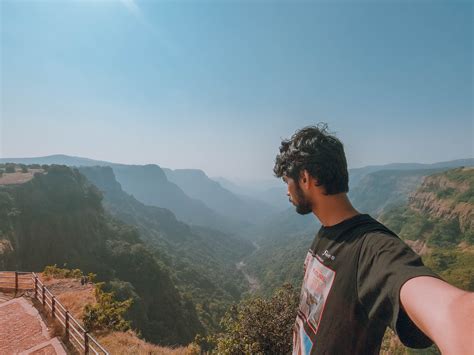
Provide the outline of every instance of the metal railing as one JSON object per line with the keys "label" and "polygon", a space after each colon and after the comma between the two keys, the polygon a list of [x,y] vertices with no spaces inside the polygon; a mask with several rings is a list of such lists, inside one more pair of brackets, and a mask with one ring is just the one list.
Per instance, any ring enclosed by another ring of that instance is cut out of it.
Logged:
{"label": "metal railing", "polygon": [[104,354],[109,355],[107,351],[97,340],[86,331],[83,327],[56,298],[35,273],[31,272],[7,271],[2,271],[0,274],[0,289],[6,289],[10,290],[14,289],[16,293],[21,290],[33,290],[34,294],[32,296],[41,303],[43,308],[47,311],[49,310],[53,319],[57,320],[59,324],[63,327],[66,337],[69,341],[80,353],[100,355]]}

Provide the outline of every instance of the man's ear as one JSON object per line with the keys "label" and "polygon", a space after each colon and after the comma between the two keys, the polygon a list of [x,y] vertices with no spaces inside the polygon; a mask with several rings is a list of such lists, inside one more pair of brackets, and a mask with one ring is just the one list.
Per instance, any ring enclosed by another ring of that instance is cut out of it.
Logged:
{"label": "man's ear", "polygon": [[300,185],[304,186],[307,190],[309,188],[311,184],[313,179],[312,177],[306,169],[305,169],[300,172]]}
{"label": "man's ear", "polygon": [[304,186],[307,190],[308,189],[320,186],[318,180],[316,179],[305,169],[300,172],[300,182],[299,180],[300,186]]}

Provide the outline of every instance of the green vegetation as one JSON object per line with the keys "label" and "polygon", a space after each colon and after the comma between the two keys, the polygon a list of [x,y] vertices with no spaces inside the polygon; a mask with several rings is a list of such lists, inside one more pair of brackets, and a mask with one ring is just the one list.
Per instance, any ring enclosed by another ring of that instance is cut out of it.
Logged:
{"label": "green vegetation", "polygon": [[[49,166],[47,174],[36,174],[32,180],[19,185],[6,185],[0,187],[0,241],[5,240],[12,245],[12,250],[0,255],[0,264],[7,269],[40,271],[47,265],[67,265],[73,269],[79,269],[87,273],[96,273],[99,281],[109,282],[122,281],[130,284],[137,296],[137,308],[144,309],[139,319],[127,318],[147,340],[164,345],[189,343],[198,332],[203,333],[203,328],[197,316],[194,304],[189,299],[178,292],[168,270],[149,247],[144,245],[136,228],[127,225],[113,218],[104,211],[102,204],[102,194],[77,171],[64,166]],[[50,272],[69,273],[56,268],[50,268]],[[126,312],[126,316],[139,315]]]}
{"label": "green vegetation", "polygon": [[[303,272],[303,261],[317,228],[313,216],[302,217],[291,214],[280,215],[255,233],[266,236],[258,240],[259,247],[246,261],[247,271],[261,280],[262,295],[242,300],[248,285],[242,274],[234,266],[254,249],[250,243],[236,237],[203,227],[189,226],[179,221],[166,209],[144,205],[122,191],[110,168],[71,169],[63,166],[41,166],[47,173],[36,174],[32,180],[22,185],[0,186],[0,243],[7,241],[13,248],[5,248],[0,257],[0,266],[7,269],[44,270],[45,274],[57,277],[81,277],[88,273],[89,280],[96,278],[102,282],[96,289],[97,305],[89,305],[84,314],[88,329],[134,329],[146,339],[159,344],[187,344],[194,338],[204,352],[257,354],[286,353],[291,349],[291,328],[294,322],[298,296],[294,289],[299,289]],[[473,248],[474,232],[465,214],[448,218],[434,216],[422,209],[403,204],[388,211],[384,196],[370,208],[384,211],[381,220],[404,239],[426,243],[429,252],[423,256],[425,263],[451,283],[466,290],[474,290],[473,272],[474,268]],[[473,203],[472,174],[459,169],[439,176],[450,181],[446,189],[428,183],[422,188],[440,201],[449,201],[452,211],[460,204]],[[397,193],[406,193],[422,175],[421,171],[414,179],[404,174],[402,180],[410,184],[409,189],[397,185]],[[287,285],[274,293],[276,286],[288,281],[293,287]],[[385,189],[395,185],[397,179],[391,179]],[[55,265],[67,265],[73,269],[60,268]]]}
{"label": "green vegetation", "polygon": [[435,271],[445,280],[451,284],[459,288],[470,291],[474,291],[474,248],[472,247],[460,248],[441,248],[434,251],[423,258],[425,264]]}
{"label": "green vegetation", "polygon": [[239,301],[241,296],[248,288],[248,284],[242,274],[236,269],[235,264],[239,261],[253,249],[252,245],[247,241],[206,227],[189,226],[177,220],[175,216],[167,209],[145,205],[123,191],[115,178],[113,170],[109,167],[83,167],[78,170],[84,175],[102,191],[104,195],[103,203],[106,210],[116,218],[136,227],[142,239],[170,272],[171,278],[184,299],[193,300],[199,319],[205,330],[203,334],[209,331],[218,331],[220,327],[219,322],[231,304]]}
{"label": "green vegetation", "polygon": [[[432,193],[436,199],[423,202],[419,201],[416,194],[409,204],[389,210],[380,217],[385,224],[404,239],[425,241],[429,247],[438,248],[454,247],[463,241],[469,244],[474,243],[474,224],[462,215],[472,216],[473,206],[459,206],[460,203],[471,201],[474,197],[474,169],[454,169],[449,171],[429,176],[418,190],[418,193]],[[427,209],[427,204],[434,206],[449,206],[445,216],[433,216]],[[457,207],[460,212],[453,214]]]}
{"label": "green vegetation", "polygon": [[83,322],[86,331],[97,331],[101,330],[118,331],[125,331],[130,329],[130,322],[124,319],[124,315],[131,305],[133,301],[129,299],[125,301],[115,301],[113,292],[104,292],[102,288],[105,283],[97,283],[94,291],[97,304],[88,304],[84,307]]}
{"label": "green vegetation", "polygon": [[44,277],[65,278],[72,278],[77,279],[84,278],[88,282],[94,282],[97,276],[95,273],[90,272],[86,275],[79,269],[74,269],[60,268],[56,265],[49,265],[44,268],[43,273]]}
{"label": "green vegetation", "polygon": [[[457,168],[459,169],[454,169],[441,173],[434,174],[430,176],[430,181],[422,186],[418,191],[425,192],[431,192],[435,193],[437,198],[443,200],[449,200],[454,204],[462,202],[470,203],[474,203],[474,168]],[[444,186],[442,187],[435,182],[440,178],[450,181],[452,186]],[[452,187],[456,185],[456,188]]]}
{"label": "green vegetation", "polygon": [[47,277],[50,276],[50,277],[59,278],[73,278],[78,279],[84,276],[81,270],[79,269],[74,269],[60,268],[55,264],[53,265],[49,265],[44,268],[43,275]]}
{"label": "green vegetation", "polygon": [[[443,173],[439,173],[428,177],[418,191],[424,193],[433,193],[436,199],[431,201],[432,204],[440,204],[444,201],[448,201],[450,208],[448,217],[436,217],[423,209],[419,210],[411,207],[421,205],[416,198],[408,205],[392,209],[381,216],[382,221],[402,238],[409,240],[420,240],[426,243],[430,251],[423,258],[424,262],[448,282],[462,289],[474,291],[474,229],[473,224],[463,220],[465,215],[472,215],[473,206],[458,206],[459,204],[473,199],[474,169],[454,169]],[[460,207],[457,215],[452,213]],[[463,228],[460,223],[464,223]]]}
{"label": "green vegetation", "polygon": [[220,354],[285,354],[291,352],[292,340],[292,329],[296,316],[298,304],[298,295],[290,284],[285,284],[275,292],[271,298],[254,297],[242,301],[237,305],[232,306],[222,320],[223,332],[207,338],[198,337],[196,341],[203,351],[211,351]]}
{"label": "green vegetation", "polygon": [[5,163],[5,173],[13,173],[17,170],[15,169],[16,165],[11,163],[7,163],[6,165]]}
{"label": "green vegetation", "polygon": [[349,195],[354,206],[360,211],[364,213],[368,213],[375,217],[377,217],[384,212],[396,206],[404,205],[408,200],[409,195],[419,187],[424,177],[440,170],[438,169],[424,169],[420,170],[384,170],[371,173],[362,178],[357,185],[352,188]]}
{"label": "green vegetation", "polygon": [[285,238],[278,238],[262,241],[259,249],[252,254],[246,261],[247,265],[246,268],[249,274],[254,275],[260,280],[262,294],[267,296],[272,295],[278,285],[285,283],[290,283],[296,288],[300,288],[303,277],[303,267],[304,259],[314,238],[314,231],[313,233],[290,235]]}

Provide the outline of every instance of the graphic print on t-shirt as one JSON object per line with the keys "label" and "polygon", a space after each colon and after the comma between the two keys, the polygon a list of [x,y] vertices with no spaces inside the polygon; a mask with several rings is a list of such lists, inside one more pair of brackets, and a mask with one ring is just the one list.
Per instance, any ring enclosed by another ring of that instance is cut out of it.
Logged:
{"label": "graphic print on t-shirt", "polygon": [[307,348],[309,344],[306,338],[309,338],[302,323],[306,323],[311,333],[316,334],[328,295],[333,283],[336,273],[322,263],[309,251],[305,261],[305,273],[302,286],[297,321],[295,325],[294,333],[293,354],[307,354],[312,350]]}
{"label": "graphic print on t-shirt", "polygon": [[293,354],[296,355],[309,354],[312,348],[313,343],[310,338],[305,331],[303,325],[302,320],[298,317],[296,321],[295,327],[293,335]]}

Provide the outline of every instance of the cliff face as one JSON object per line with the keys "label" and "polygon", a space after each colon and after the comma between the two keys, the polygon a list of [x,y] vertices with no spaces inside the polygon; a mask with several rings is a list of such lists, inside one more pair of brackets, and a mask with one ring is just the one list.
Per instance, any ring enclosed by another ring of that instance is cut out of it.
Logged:
{"label": "cliff face", "polygon": [[409,207],[418,212],[440,219],[458,222],[462,234],[474,230],[474,168],[460,168],[444,173],[432,175],[425,178],[420,188],[413,194],[409,197]]}
{"label": "cliff face", "polygon": [[[112,217],[104,210],[102,203],[102,193],[77,170],[62,166],[51,166],[46,174],[38,174],[31,180],[23,184],[0,187],[0,267],[11,270],[40,271],[47,265],[65,265],[69,268],[79,268],[85,272],[96,273],[100,281],[119,282],[128,285],[129,294],[135,295],[134,301],[142,311],[131,319],[134,328],[138,329],[147,340],[162,344],[185,344],[192,341],[197,331],[203,331],[193,303],[179,293],[168,268],[164,267],[155,252],[142,242],[136,228],[123,223]],[[120,185],[114,185],[110,189],[117,190]]]}
{"label": "cliff face", "polygon": [[160,255],[160,260],[170,269],[177,286],[184,293],[190,295],[196,306],[200,320],[207,329],[219,329],[219,322],[222,315],[230,304],[237,301],[243,292],[247,291],[247,284],[242,274],[235,268],[235,264],[254,249],[249,241],[213,230],[194,226],[190,226],[176,219],[175,215],[169,210],[154,206],[147,206],[122,190],[115,177],[111,167],[82,167],[78,170],[89,179],[104,195],[103,203],[105,210],[118,220],[136,227],[142,240]]}
{"label": "cliff face", "polygon": [[[406,204],[385,212],[381,217],[382,222],[399,235],[413,250],[421,255],[424,263],[449,283],[459,288],[469,291],[474,291],[474,230],[474,168],[459,168],[426,176],[416,191],[410,195]],[[389,331],[385,337],[381,353],[398,354],[407,353],[406,349],[398,340],[393,332]],[[439,353],[433,346],[425,353],[435,354]]]}

